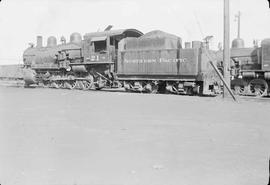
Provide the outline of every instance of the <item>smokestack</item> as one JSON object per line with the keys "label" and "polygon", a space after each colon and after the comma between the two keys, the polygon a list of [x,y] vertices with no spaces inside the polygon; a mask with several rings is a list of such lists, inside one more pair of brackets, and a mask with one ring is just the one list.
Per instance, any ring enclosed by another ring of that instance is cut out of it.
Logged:
{"label": "smokestack", "polygon": [[37,42],[36,47],[39,48],[44,47],[42,45],[43,39],[42,41],[42,36],[37,36]]}

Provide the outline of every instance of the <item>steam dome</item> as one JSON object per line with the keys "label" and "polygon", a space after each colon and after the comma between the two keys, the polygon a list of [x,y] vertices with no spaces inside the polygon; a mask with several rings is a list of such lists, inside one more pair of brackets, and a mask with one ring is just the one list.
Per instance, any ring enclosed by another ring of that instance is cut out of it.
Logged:
{"label": "steam dome", "polygon": [[261,45],[270,45],[270,38],[266,38],[268,39],[265,39],[261,41]]}
{"label": "steam dome", "polygon": [[52,36],[50,36],[47,40],[47,47],[53,47],[57,45],[57,41],[56,37]]}
{"label": "steam dome", "polygon": [[80,34],[76,32],[74,34],[73,32],[70,36],[70,42],[73,43],[80,43],[82,41],[82,37],[81,34]]}

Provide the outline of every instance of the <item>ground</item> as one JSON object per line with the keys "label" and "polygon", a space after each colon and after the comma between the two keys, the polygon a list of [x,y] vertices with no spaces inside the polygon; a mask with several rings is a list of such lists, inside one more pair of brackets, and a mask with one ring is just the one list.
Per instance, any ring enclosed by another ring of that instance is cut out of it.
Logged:
{"label": "ground", "polygon": [[228,99],[224,100],[218,97],[198,97],[167,95],[159,95],[128,93],[46,89],[38,88],[28,89],[17,87],[0,87],[0,185],[136,185],[239,185],[268,184],[268,163],[270,151],[270,124],[269,120],[270,106],[270,100],[241,100],[236,103]]}

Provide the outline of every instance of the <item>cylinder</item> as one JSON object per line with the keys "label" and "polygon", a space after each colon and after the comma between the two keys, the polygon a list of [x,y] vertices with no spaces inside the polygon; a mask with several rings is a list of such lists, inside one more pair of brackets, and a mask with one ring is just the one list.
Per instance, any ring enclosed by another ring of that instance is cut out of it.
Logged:
{"label": "cylinder", "polygon": [[37,41],[36,46],[37,48],[41,48],[42,46],[43,39],[42,36],[37,36]]}
{"label": "cylinder", "polygon": [[269,80],[270,78],[270,72],[265,72],[264,76],[266,80]]}
{"label": "cylinder", "polygon": [[200,42],[202,41],[192,41],[192,48],[195,49],[201,48],[202,43]]}
{"label": "cylinder", "polygon": [[56,37],[52,36],[50,36],[47,40],[47,47],[53,47],[57,45],[57,42]]}
{"label": "cylinder", "polygon": [[190,49],[191,47],[191,43],[189,42],[185,42],[185,47],[186,49]]}
{"label": "cylinder", "polygon": [[82,39],[81,35],[79,33],[75,32],[76,33],[72,33],[70,36],[70,42],[73,43],[81,43]]}

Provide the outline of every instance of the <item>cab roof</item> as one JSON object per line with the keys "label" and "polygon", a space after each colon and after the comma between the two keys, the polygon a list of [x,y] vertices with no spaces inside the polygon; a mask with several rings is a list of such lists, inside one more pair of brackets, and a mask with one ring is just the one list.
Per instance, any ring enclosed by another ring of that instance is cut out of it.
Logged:
{"label": "cab roof", "polygon": [[115,36],[119,36],[121,35],[125,37],[139,37],[143,35],[144,34],[140,31],[136,29],[119,29],[117,30],[111,30],[107,31],[97,32],[86,33],[84,36],[84,38],[85,40],[90,39],[94,37]]}

